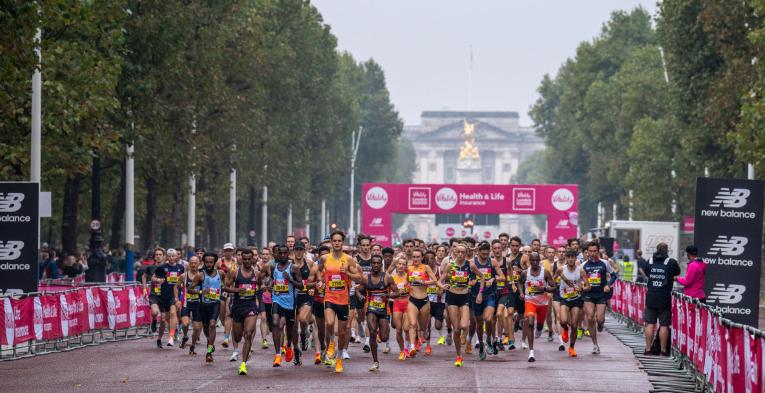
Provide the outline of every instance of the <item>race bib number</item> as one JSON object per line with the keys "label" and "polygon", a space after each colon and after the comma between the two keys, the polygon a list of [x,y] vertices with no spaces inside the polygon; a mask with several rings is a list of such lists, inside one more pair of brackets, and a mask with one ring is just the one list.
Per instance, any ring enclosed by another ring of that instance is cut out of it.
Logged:
{"label": "race bib number", "polygon": [[493,276],[490,268],[480,268],[479,270],[482,274],[484,278],[484,280],[488,280],[492,278],[493,278]]}
{"label": "race bib number", "polygon": [[330,278],[328,285],[331,291],[341,291],[345,289],[346,284],[341,275],[331,275]]}
{"label": "race bib number", "polygon": [[409,282],[414,285],[421,285],[424,277],[420,271],[414,271],[410,273],[409,278]]}
{"label": "race bib number", "polygon": [[169,272],[167,275],[167,277],[166,282],[169,284],[175,284],[177,283],[179,278],[179,274],[176,272]]}
{"label": "race bib number", "polygon": [[251,298],[255,296],[256,290],[256,286],[252,284],[240,284],[239,288],[243,290],[240,293],[240,297],[245,298]]}
{"label": "race bib number", "polygon": [[506,284],[505,283],[504,281],[497,281],[496,284],[497,288],[504,288]]}
{"label": "race bib number", "polygon": [[218,288],[209,288],[209,292],[208,292],[204,294],[204,298],[209,300],[218,301],[220,298],[220,289]]}
{"label": "race bib number", "polygon": [[579,296],[579,291],[575,289],[577,288],[568,287],[564,289],[562,298],[567,299],[571,299],[575,298]]}
{"label": "race bib number", "polygon": [[369,308],[377,309],[380,310],[384,310],[386,306],[385,301],[382,295],[375,295],[370,299],[369,304]]}
{"label": "race bib number", "polygon": [[527,285],[527,289],[529,294],[537,294],[542,293],[544,292],[541,283],[535,283],[530,281]]}
{"label": "race bib number", "polygon": [[153,292],[155,295],[159,295],[160,293],[160,288],[159,286],[155,286],[154,288],[153,286]]}
{"label": "race bib number", "polygon": [[289,285],[287,281],[287,280],[282,279],[280,280],[275,280],[274,283],[273,291],[276,293],[288,293],[289,291]]}
{"label": "race bib number", "polygon": [[520,279],[520,275],[518,274],[514,274],[512,277],[512,281],[514,282],[518,282]]}
{"label": "race bib number", "polygon": [[468,281],[468,273],[464,271],[454,271],[452,274],[452,281],[458,283],[467,283]]}
{"label": "race bib number", "polygon": [[198,301],[199,299],[199,295],[197,294],[187,293],[186,298],[187,301]]}
{"label": "race bib number", "polygon": [[590,273],[588,276],[588,281],[591,285],[596,286],[600,286],[601,284],[601,276],[600,272],[593,272],[595,273]]}
{"label": "race bib number", "polygon": [[409,293],[409,286],[404,283],[398,283],[397,286],[398,290],[400,295],[405,295]]}
{"label": "race bib number", "polygon": [[426,293],[429,294],[438,294],[439,290],[440,289],[436,286],[429,286],[428,288],[427,286]]}

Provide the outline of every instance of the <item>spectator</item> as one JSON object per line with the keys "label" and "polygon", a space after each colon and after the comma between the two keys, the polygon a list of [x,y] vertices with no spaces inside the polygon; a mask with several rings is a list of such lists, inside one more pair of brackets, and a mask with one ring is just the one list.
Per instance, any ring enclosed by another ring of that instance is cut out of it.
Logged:
{"label": "spectator", "polygon": [[647,281],[648,261],[643,258],[641,249],[636,250],[637,260],[638,273],[637,282],[642,283],[646,283]]}
{"label": "spectator", "polygon": [[73,278],[83,273],[87,268],[87,264],[82,262],[82,258],[78,259],[75,255],[70,255],[65,258],[62,273],[65,277]]}
{"label": "spectator", "polygon": [[694,245],[690,245],[686,247],[687,257],[689,261],[685,277],[676,277],[677,282],[684,286],[684,294],[690,297],[697,298],[703,303],[705,303],[705,295],[704,291],[705,283],[705,276],[706,266],[702,259],[698,257],[698,248]]}
{"label": "spectator", "polygon": [[668,256],[668,247],[666,243],[658,243],[656,252],[648,262],[647,276],[648,276],[644,315],[644,320],[646,324],[645,333],[646,347],[644,355],[651,355],[656,322],[659,324],[659,339],[661,355],[670,356],[669,345],[669,327],[671,323],[671,293],[675,278],[681,273],[678,262]]}
{"label": "spectator", "polygon": [[39,274],[39,279],[58,279],[60,275],[58,267],[55,256],[55,252],[47,249],[43,249],[40,254],[40,261],[42,261],[40,265]]}

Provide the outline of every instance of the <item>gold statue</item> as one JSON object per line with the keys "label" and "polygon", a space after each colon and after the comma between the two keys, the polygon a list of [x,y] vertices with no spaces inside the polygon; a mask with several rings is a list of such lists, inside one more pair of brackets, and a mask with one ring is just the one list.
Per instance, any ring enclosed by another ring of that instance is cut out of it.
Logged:
{"label": "gold statue", "polygon": [[464,124],[464,128],[465,140],[460,152],[460,161],[463,161],[467,158],[478,161],[479,157],[479,152],[477,148],[474,144],[474,132],[475,124],[470,124],[465,119]]}

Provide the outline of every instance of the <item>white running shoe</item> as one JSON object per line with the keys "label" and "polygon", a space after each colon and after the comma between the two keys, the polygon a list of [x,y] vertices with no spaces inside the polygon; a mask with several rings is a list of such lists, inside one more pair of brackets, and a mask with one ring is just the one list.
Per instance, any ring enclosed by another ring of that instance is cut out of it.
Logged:
{"label": "white running shoe", "polygon": [[391,352],[391,349],[388,343],[386,341],[384,349],[381,351],[385,354],[387,354]]}
{"label": "white running shoe", "polygon": [[380,362],[374,362],[372,366],[370,367],[369,371],[372,372],[378,372],[380,368],[379,363]]}
{"label": "white running shoe", "polygon": [[528,349],[529,347],[525,340],[523,341],[522,341],[521,345],[521,349]]}
{"label": "white running shoe", "polygon": [[351,358],[347,350],[343,350],[342,356],[343,360],[346,360]]}
{"label": "white running shoe", "polygon": [[535,330],[535,331],[534,335],[535,339],[539,339],[541,337],[542,331],[540,330]]}
{"label": "white running shoe", "polygon": [[231,356],[230,359],[231,362],[234,362],[238,360],[239,355],[238,351],[234,351]]}
{"label": "white running shoe", "polygon": [[166,345],[169,347],[175,346],[174,345],[174,340],[172,336],[168,339],[168,341]]}
{"label": "white running shoe", "polygon": [[596,345],[593,347],[592,354],[600,354],[600,349],[598,345]]}
{"label": "white running shoe", "polygon": [[529,353],[528,362],[535,362],[534,350],[530,350]]}

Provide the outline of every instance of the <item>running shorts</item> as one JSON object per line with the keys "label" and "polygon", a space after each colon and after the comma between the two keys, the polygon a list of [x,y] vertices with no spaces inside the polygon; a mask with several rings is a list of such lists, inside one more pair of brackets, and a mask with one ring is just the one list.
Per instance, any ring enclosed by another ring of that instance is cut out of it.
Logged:
{"label": "running shorts", "polygon": [[232,305],[230,315],[234,323],[242,324],[247,317],[255,317],[259,314],[259,310],[256,301],[252,300],[251,301],[241,302],[237,304],[235,301],[231,301]]}
{"label": "running shorts", "polygon": [[160,296],[159,298],[158,305],[161,313],[171,312],[170,311],[171,307],[176,304],[176,299],[172,296],[168,297],[164,297]]}
{"label": "running shorts", "polygon": [[290,324],[294,323],[295,319],[295,309],[287,309],[282,307],[276,303],[272,303],[272,316],[274,319],[284,317],[289,325]]}
{"label": "running shorts", "polygon": [[596,292],[594,293],[587,293],[583,294],[583,300],[585,303],[590,302],[588,303],[601,304],[606,304],[607,300],[603,292]]}
{"label": "running shorts", "polygon": [[330,309],[335,313],[339,321],[347,321],[349,313],[349,305],[339,305],[325,300],[324,306],[325,310]]}
{"label": "running shorts", "polygon": [[319,302],[314,301],[312,304],[312,313],[315,318],[325,319],[324,318],[324,304]]}
{"label": "running shorts", "polygon": [[531,316],[535,316],[538,323],[541,321],[543,323],[546,318],[548,306],[541,306],[527,301],[525,304],[525,310],[524,315],[527,317]]}
{"label": "running shorts", "polygon": [[299,309],[303,307],[304,306],[312,306],[314,302],[313,297],[306,294],[298,294],[296,298],[296,308]]}
{"label": "running shorts", "polygon": [[430,312],[431,317],[436,319],[438,321],[443,321],[444,319],[445,303],[439,302],[431,302],[430,307],[431,307]]}
{"label": "running shorts", "polygon": [[207,303],[201,302],[199,308],[200,314],[200,318],[203,324],[208,324],[211,322],[215,323],[218,319],[220,315],[220,302],[211,303]]}
{"label": "running shorts", "polygon": [[406,313],[407,311],[409,300],[405,299],[398,298],[394,300],[393,305],[393,312],[396,313]]}
{"label": "running shorts", "polygon": [[457,294],[446,291],[446,302],[447,306],[453,306],[460,307],[469,305],[469,296],[467,293],[463,294]]}
{"label": "running shorts", "polygon": [[497,306],[501,305],[507,308],[513,307],[513,303],[511,299],[512,294],[504,294],[497,299]]}
{"label": "running shorts", "polygon": [[581,296],[574,299],[563,299],[561,302],[561,306],[565,306],[569,308],[570,309],[578,307],[578,308],[582,309],[583,307],[584,301],[582,297]]}
{"label": "running shorts", "polygon": [[422,299],[418,299],[411,296],[409,298],[409,303],[410,303],[416,306],[418,310],[420,310],[424,307],[429,304],[429,301],[427,297],[426,297]]}
{"label": "running shorts", "polygon": [[363,310],[365,304],[365,300],[362,298],[360,299],[357,294],[356,296],[355,294],[349,296],[349,307],[352,309],[359,310]]}
{"label": "running shorts", "polygon": [[200,304],[197,300],[196,302],[187,302],[186,306],[182,308],[181,313],[181,317],[190,317],[193,322],[201,322],[200,308]]}
{"label": "running shorts", "polygon": [[494,293],[487,295],[485,292],[482,297],[482,301],[480,304],[476,303],[476,299],[472,295],[470,298],[471,306],[474,316],[481,316],[486,308],[490,307],[495,308],[497,303],[496,301],[496,297]]}

